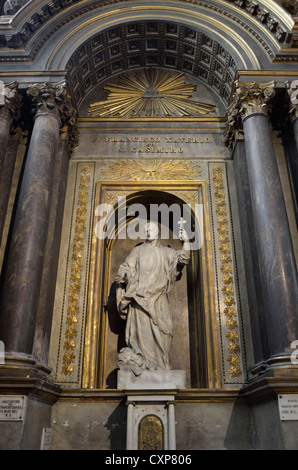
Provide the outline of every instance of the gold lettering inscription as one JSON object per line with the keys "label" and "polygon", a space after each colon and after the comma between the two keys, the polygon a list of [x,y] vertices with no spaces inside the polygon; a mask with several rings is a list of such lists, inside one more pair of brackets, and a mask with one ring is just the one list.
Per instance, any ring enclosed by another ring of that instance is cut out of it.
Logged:
{"label": "gold lettering inscription", "polygon": [[[115,136],[108,135],[102,139],[105,143],[112,144],[120,144],[118,147],[118,152],[121,153],[129,152],[141,155],[144,154],[182,154],[185,148],[181,145],[190,144],[209,144],[212,142],[210,136],[200,136],[196,137],[190,136],[186,137],[166,136]],[[92,143],[97,143],[102,140],[94,136],[92,139]],[[140,146],[137,144],[145,144]]]}
{"label": "gold lettering inscription", "polygon": [[[180,144],[184,143],[189,144],[202,144],[207,143],[208,145],[211,141],[210,137],[206,136],[206,137],[163,137],[136,136],[129,137],[106,136],[104,140],[107,144],[109,142],[112,143],[146,143],[150,144],[161,143],[163,140],[165,144],[172,144],[176,143]],[[92,139],[92,142],[99,142],[100,140],[96,137]]]}

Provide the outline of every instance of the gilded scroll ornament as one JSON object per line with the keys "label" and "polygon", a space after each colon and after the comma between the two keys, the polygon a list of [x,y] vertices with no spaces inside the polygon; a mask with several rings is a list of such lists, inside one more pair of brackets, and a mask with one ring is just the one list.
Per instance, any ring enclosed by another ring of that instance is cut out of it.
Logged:
{"label": "gilded scroll ornament", "polygon": [[81,171],[76,214],[75,219],[75,227],[74,240],[72,248],[70,280],[68,295],[68,302],[66,328],[64,337],[62,365],[62,374],[70,376],[74,370],[73,364],[76,358],[75,353],[76,342],[78,334],[77,326],[79,314],[79,305],[81,289],[81,282],[83,266],[82,259],[82,253],[84,249],[84,241],[86,233],[86,220],[88,191],[90,182],[90,167],[84,166]]}
{"label": "gilded scroll ornament", "polygon": [[184,180],[195,179],[199,177],[201,173],[201,169],[199,165],[194,165],[191,161],[147,159],[149,160],[126,159],[128,160],[120,160],[108,162],[101,170],[102,177],[111,180],[129,180],[133,181],[160,180]]}
{"label": "gilded scroll ornament", "polygon": [[220,235],[218,239],[219,243],[220,261],[220,270],[222,274],[222,284],[223,282],[222,292],[225,306],[224,311],[226,318],[226,325],[227,329],[226,338],[228,341],[228,349],[229,355],[227,359],[230,367],[230,373],[232,377],[237,377],[241,375],[240,360],[240,345],[239,338],[235,296],[233,271],[232,262],[229,229],[227,215],[227,208],[225,200],[223,196],[224,189],[223,170],[220,165],[213,166],[213,182],[216,189],[214,193],[217,207],[216,211],[217,215],[217,230]]}
{"label": "gilded scroll ornament", "polygon": [[122,75],[116,84],[112,83],[107,84],[105,88],[109,93],[107,100],[98,102],[91,104],[89,112],[92,116],[105,117],[120,117],[124,118],[139,117],[181,117],[202,114],[204,115],[215,112],[215,105],[199,102],[190,98],[196,89],[196,85],[185,84],[185,74],[181,73],[172,76],[170,73],[152,69],[137,72],[133,75]]}

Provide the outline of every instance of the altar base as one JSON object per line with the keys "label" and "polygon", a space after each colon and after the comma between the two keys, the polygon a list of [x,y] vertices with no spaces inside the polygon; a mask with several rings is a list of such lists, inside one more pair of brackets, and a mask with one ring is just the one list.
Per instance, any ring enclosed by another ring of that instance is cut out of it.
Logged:
{"label": "altar base", "polygon": [[143,371],[139,376],[135,376],[131,371],[121,370],[118,373],[118,389],[123,389],[127,397],[127,433],[126,446],[127,450],[176,450],[175,417],[175,397],[179,389],[186,387],[186,375],[185,371],[176,370],[164,371]]}

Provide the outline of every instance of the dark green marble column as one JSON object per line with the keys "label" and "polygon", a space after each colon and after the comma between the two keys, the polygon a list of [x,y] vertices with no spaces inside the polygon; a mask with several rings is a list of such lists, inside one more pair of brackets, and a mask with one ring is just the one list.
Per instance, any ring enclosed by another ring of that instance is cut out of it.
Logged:
{"label": "dark green marble column", "polygon": [[3,102],[0,106],[0,143],[1,141],[0,150],[0,172],[2,169],[8,144],[9,136],[11,128],[13,121],[17,121],[20,116],[20,109],[22,101],[22,97],[18,92],[18,86],[15,82],[11,84],[5,85],[4,93]]}
{"label": "dark green marble column", "polygon": [[4,103],[0,107],[0,176],[1,174],[0,183],[0,242],[1,242],[4,223],[6,214],[7,202],[9,198],[11,178],[11,173],[14,168],[16,153],[14,153],[11,159],[11,155],[7,155],[8,151],[8,146],[10,134],[13,126],[20,119],[20,110],[22,103],[22,97],[18,92],[16,83],[6,85],[5,90]]}
{"label": "dark green marble column", "polygon": [[[280,125],[282,131],[282,136],[286,158],[287,158],[288,171],[292,192],[295,212],[297,225],[298,225],[298,80],[291,82],[286,82],[286,86],[288,91],[289,101],[288,113],[290,118],[291,130],[288,125],[286,130],[285,131],[284,126]],[[284,120],[288,124],[288,122],[285,118]]]}
{"label": "dark green marble column", "polygon": [[52,200],[52,193],[54,185],[55,166],[58,155],[58,149],[60,130],[68,110],[68,96],[63,82],[56,84],[40,84],[31,86],[28,91],[28,95],[36,106],[33,130],[24,170],[15,218],[5,276],[3,293],[1,299],[1,310],[0,325],[1,339],[5,345],[5,352],[13,356],[21,354],[30,357],[33,348],[37,316],[46,250]]}
{"label": "dark green marble column", "polygon": [[285,84],[288,92],[289,100],[289,113],[291,120],[297,148],[297,154],[298,152],[298,80],[296,80],[292,82],[286,82]]}
{"label": "dark green marble column", "polygon": [[267,112],[270,101],[274,93],[274,84],[239,83],[237,87],[233,110],[238,109],[242,120],[245,142],[246,157],[253,217],[256,246],[259,262],[260,280],[265,312],[268,337],[270,358],[266,358],[270,364],[279,363],[286,359],[292,341],[298,338],[297,323],[298,288],[296,267],[291,237],[281,183],[272,140],[270,123]]}

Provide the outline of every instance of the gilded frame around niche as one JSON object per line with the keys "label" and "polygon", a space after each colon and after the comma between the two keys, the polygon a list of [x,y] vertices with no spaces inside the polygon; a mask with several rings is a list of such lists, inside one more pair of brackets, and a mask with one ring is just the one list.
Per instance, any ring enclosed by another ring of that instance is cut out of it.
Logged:
{"label": "gilded frame around niche", "polygon": [[[181,200],[187,202],[187,196],[192,192],[197,192],[198,202],[203,205],[204,225],[203,244],[200,250],[201,282],[205,334],[206,340],[204,356],[208,373],[206,388],[220,388],[220,359],[216,316],[215,297],[214,268],[212,250],[211,228],[207,187],[206,181],[123,181],[119,182],[103,180],[96,183],[95,207],[107,201],[107,195],[126,195],[131,197],[135,193],[150,191],[160,191],[172,195],[178,194]],[[87,311],[84,349],[82,387],[90,389],[106,389],[105,381],[106,375],[105,368],[107,349],[107,334],[108,322],[104,306],[107,302],[109,286],[111,282],[110,276],[111,250],[112,243],[108,244],[105,240],[98,239],[93,228],[90,264]],[[94,212],[94,227],[99,219]],[[101,268],[105,264],[105,273]],[[201,371],[195,372],[199,376]],[[195,302],[200,302],[196,297]],[[201,388],[198,386],[192,388]]]}

